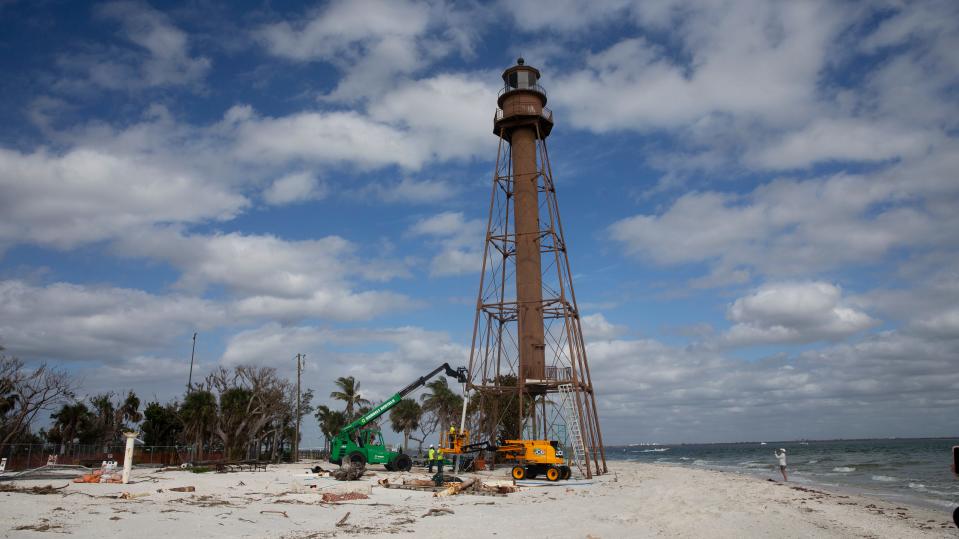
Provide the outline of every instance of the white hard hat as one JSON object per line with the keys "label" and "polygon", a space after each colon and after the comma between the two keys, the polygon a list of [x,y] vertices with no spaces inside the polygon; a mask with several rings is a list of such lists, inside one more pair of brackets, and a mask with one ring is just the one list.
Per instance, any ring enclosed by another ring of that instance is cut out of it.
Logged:
{"label": "white hard hat", "polygon": [[435,446],[432,444],[431,443],[430,448],[433,448]]}
{"label": "white hard hat", "polygon": [[780,451],[785,452],[786,452],[786,449],[784,448],[780,448]]}

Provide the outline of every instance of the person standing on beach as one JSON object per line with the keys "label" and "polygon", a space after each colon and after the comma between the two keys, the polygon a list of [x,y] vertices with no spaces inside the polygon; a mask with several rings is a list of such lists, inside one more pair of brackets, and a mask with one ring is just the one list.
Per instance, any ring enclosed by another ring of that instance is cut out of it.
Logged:
{"label": "person standing on beach", "polygon": [[787,464],[786,457],[786,451],[784,448],[780,448],[774,453],[777,458],[779,462],[779,468],[785,482],[787,481],[787,477],[786,468]]}
{"label": "person standing on beach", "polygon": [[433,468],[435,456],[435,450],[433,445],[431,443],[428,453],[428,472],[431,473]]}

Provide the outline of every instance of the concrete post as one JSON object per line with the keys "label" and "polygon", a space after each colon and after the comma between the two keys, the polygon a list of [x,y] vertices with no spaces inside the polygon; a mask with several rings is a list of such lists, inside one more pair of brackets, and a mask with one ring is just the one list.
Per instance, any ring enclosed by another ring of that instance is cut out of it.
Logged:
{"label": "concrete post", "polygon": [[126,443],[123,468],[122,477],[122,484],[128,484],[132,465],[134,451],[134,446],[137,433],[133,432],[125,432],[124,435],[126,439]]}

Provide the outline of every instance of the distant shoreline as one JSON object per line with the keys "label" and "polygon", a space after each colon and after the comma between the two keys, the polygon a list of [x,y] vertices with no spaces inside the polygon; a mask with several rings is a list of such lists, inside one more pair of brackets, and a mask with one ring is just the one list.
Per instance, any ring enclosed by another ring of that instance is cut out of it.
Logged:
{"label": "distant shoreline", "polygon": [[766,473],[756,470],[752,471],[746,470],[724,469],[707,466],[695,468],[682,464],[665,462],[647,463],[633,461],[632,463],[655,466],[663,466],[672,467],[684,470],[703,470],[738,476],[761,481],[769,481],[787,486],[796,486],[804,488],[812,488],[824,490],[836,495],[847,495],[858,496],[885,502],[909,505],[913,507],[938,512],[945,512],[950,516],[955,506],[947,506],[938,504],[914,494],[897,496],[881,490],[870,490],[854,485],[829,484],[812,479],[803,476],[804,481],[789,480],[785,483],[775,477],[778,472],[771,470]]}
{"label": "distant shoreline", "polygon": [[710,445],[748,445],[752,444],[759,445],[765,443],[766,445],[785,444],[817,443],[828,442],[850,442],[883,441],[901,440],[906,441],[931,440],[954,440],[959,439],[959,434],[952,436],[912,437],[878,437],[856,438],[818,439],[774,440],[740,441],[732,442],[685,442],[681,443],[667,442],[656,442],[652,443],[644,442],[634,442],[623,444],[612,444],[604,446],[605,449],[642,446],[687,446]]}
{"label": "distant shoreline", "polygon": [[731,443],[622,446],[607,448],[607,460],[657,464],[668,464],[695,469],[708,469],[755,477],[781,479],[774,451],[780,447],[787,448],[787,472],[790,482],[859,493],[888,500],[907,500],[925,507],[940,509],[959,505],[959,478],[950,472],[951,447],[959,444],[959,438],[886,438],[803,442]]}

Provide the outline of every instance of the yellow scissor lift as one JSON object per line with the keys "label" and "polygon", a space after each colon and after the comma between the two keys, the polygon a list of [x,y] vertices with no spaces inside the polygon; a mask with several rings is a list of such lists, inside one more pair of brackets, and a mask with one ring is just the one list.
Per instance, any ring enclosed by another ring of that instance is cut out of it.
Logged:
{"label": "yellow scissor lift", "polygon": [[571,475],[571,470],[557,441],[547,440],[506,440],[503,445],[496,446],[487,442],[469,444],[469,431],[441,433],[440,446],[445,454],[458,455],[483,451],[494,451],[502,456],[504,460],[515,462],[510,474],[515,480],[533,479],[540,475],[544,475],[550,481],[568,480]]}

